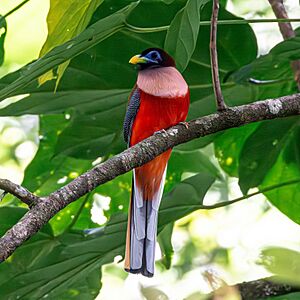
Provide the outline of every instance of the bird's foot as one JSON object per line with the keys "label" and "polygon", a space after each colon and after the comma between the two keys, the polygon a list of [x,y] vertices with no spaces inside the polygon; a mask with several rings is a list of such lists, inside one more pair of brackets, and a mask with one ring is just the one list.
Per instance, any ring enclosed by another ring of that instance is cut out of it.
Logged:
{"label": "bird's foot", "polygon": [[182,125],[187,129],[189,129],[189,125],[188,122],[179,122],[180,125]]}
{"label": "bird's foot", "polygon": [[155,137],[157,135],[163,135],[163,136],[167,134],[166,130],[165,129],[161,129],[161,130],[154,132]]}

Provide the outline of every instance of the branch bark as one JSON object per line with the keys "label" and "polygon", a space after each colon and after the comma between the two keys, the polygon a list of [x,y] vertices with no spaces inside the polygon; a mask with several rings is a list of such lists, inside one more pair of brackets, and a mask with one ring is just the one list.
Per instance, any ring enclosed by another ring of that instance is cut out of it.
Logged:
{"label": "branch bark", "polygon": [[[285,7],[283,3],[283,0],[269,0],[269,2],[277,19],[288,19],[288,15],[285,9]],[[278,24],[280,31],[282,35],[285,40],[295,37],[295,33],[292,27],[290,22],[285,22],[283,23],[279,22]],[[297,84],[298,89],[300,92],[300,60],[296,60],[291,63],[291,66],[294,72],[294,77]]]}
{"label": "branch bark", "polygon": [[9,193],[13,195],[29,206],[31,206],[35,204],[40,198],[32,193],[30,192],[25,188],[6,179],[0,179],[0,189],[1,189],[7,193]]}
{"label": "branch bark", "polygon": [[217,109],[218,111],[222,111],[226,109],[227,107],[224,101],[224,100],[221,89],[219,75],[218,61],[217,50],[216,42],[217,36],[217,24],[218,20],[219,4],[219,0],[213,0],[213,4],[211,20],[210,44],[210,58],[211,62],[212,80],[215,97],[216,101]]}
{"label": "branch bark", "polygon": [[[81,175],[71,182],[60,189],[43,198],[35,198],[35,204],[23,217],[20,221],[9,230],[6,233],[0,240],[0,261],[4,261],[24,242],[33,235],[57,213],[62,209],[72,202],[91,191],[98,186],[107,182],[122,174],[127,172],[148,162],[160,154],[173,147],[191,140],[231,128],[258,121],[291,116],[300,114],[300,94],[296,94],[275,99],[266,100],[227,109],[223,111],[196,119],[188,122],[188,128],[179,124],[152,136],[106,161],[87,172]],[[32,198],[32,194],[28,192],[27,196]]]}
{"label": "branch bark", "polygon": [[243,300],[247,300],[251,299],[253,300],[258,299],[262,299],[284,295],[300,291],[300,287],[295,286],[283,283],[281,283],[282,281],[279,277],[275,276],[270,277],[252,281],[239,283],[231,286],[225,285],[221,287],[214,292],[209,299],[214,300],[226,298],[224,296],[229,296],[233,293],[240,297]]}
{"label": "branch bark", "polygon": [[237,288],[243,300],[252,299],[261,299],[268,298],[274,296],[278,296],[300,291],[299,287],[288,285],[290,284],[276,283],[281,281],[275,277],[270,277],[264,279],[256,280],[248,282],[244,282],[236,285]]}

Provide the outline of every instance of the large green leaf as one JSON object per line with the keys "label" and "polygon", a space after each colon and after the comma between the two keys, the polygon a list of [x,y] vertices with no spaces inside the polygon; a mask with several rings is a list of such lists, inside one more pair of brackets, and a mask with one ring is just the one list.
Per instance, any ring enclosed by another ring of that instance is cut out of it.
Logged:
{"label": "large green leaf", "polygon": [[244,194],[251,188],[259,186],[268,172],[276,161],[283,148],[293,134],[294,130],[299,127],[300,123],[297,117],[263,122],[255,131],[250,134],[243,145],[239,159],[239,184]]}
{"label": "large green leaf", "polygon": [[[70,245],[86,240],[81,234],[66,234],[57,238],[50,235],[46,236],[35,241],[31,241],[17,250],[8,262],[0,264],[0,297],[6,299],[14,299],[18,298],[27,299],[40,299],[44,297],[51,299],[94,299],[99,292],[100,286],[100,270],[101,260],[89,255],[76,257],[76,253],[65,253]],[[112,253],[108,251],[106,261],[109,262],[113,260]],[[89,263],[86,263],[86,256],[90,258]],[[105,237],[103,240],[105,244]]]}
{"label": "large green leaf", "polygon": [[185,70],[194,51],[196,46],[200,24],[201,9],[209,0],[188,0],[185,7],[178,12],[173,20],[170,25],[169,29],[168,29],[164,46],[165,50],[169,52],[174,58],[176,62],[177,67],[181,72]]}
{"label": "large green leaf", "polygon": [[278,281],[282,283],[286,283],[300,286],[300,279],[299,275],[300,269],[300,253],[291,249],[275,247],[271,247],[263,250],[261,256],[260,263],[270,272],[278,276]]}
{"label": "large green leaf", "polygon": [[269,201],[274,205],[282,212],[295,222],[300,224],[300,217],[299,213],[300,207],[300,183],[295,181],[300,180],[300,150],[299,143],[297,146],[297,141],[299,141],[299,127],[298,130],[298,136],[296,140],[293,136],[287,145],[280,154],[277,160],[270,171],[269,171],[260,187],[261,188],[275,184],[279,184],[283,182],[294,182],[293,184],[281,187],[273,191],[266,192],[265,194]]}
{"label": "large green leaf", "polygon": [[[40,58],[56,46],[62,44],[82,32],[88,25],[94,12],[97,8],[104,0],[76,0],[70,1],[50,0],[50,7],[47,18],[48,34],[47,38],[40,52]],[[70,61],[67,61],[59,66],[57,72],[57,86],[62,76]],[[54,78],[53,69],[39,78],[39,83],[42,84],[45,82]]]}
{"label": "large green leaf", "polygon": [[238,177],[238,171],[239,165],[240,153],[245,142],[249,135],[253,133],[259,125],[259,123],[254,123],[241,127],[243,128],[234,128],[226,131],[222,134],[217,137],[214,141],[215,151],[215,155],[218,160],[220,165],[225,172],[231,176]]}

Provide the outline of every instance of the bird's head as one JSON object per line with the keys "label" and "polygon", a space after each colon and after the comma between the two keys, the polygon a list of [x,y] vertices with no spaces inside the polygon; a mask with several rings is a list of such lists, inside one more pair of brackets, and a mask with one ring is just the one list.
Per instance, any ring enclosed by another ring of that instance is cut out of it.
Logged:
{"label": "bird's head", "polygon": [[175,67],[175,62],[173,58],[166,52],[163,50],[159,48],[150,48],[145,50],[140,54],[133,56],[129,61],[129,63],[136,65],[137,65],[140,70],[141,70],[164,67]]}

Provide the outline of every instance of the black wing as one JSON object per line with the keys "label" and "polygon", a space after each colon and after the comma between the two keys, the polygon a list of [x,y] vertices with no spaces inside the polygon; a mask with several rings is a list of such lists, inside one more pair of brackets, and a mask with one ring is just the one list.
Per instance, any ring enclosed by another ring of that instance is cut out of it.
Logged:
{"label": "black wing", "polygon": [[123,125],[123,133],[125,142],[129,145],[132,127],[134,121],[138,111],[140,104],[140,94],[139,90],[136,86],[131,93],[125,117]]}

